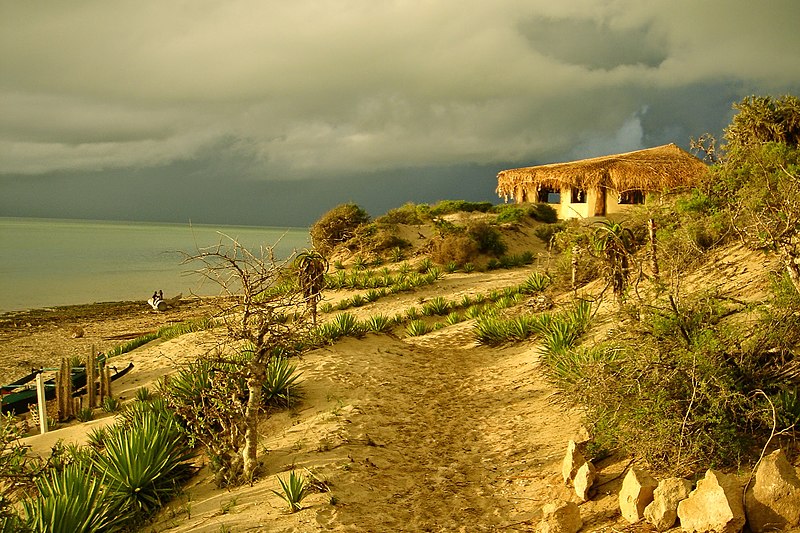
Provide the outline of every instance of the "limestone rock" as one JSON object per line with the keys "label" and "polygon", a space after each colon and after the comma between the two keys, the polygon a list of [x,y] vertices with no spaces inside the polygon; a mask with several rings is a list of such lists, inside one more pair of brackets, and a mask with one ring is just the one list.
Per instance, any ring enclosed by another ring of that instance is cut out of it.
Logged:
{"label": "limestone rock", "polygon": [[535,530],[539,533],[576,533],[583,525],[578,505],[573,502],[557,501],[543,506],[543,517]]}
{"label": "limestone rock", "polygon": [[674,477],[661,480],[653,493],[653,502],[646,507],[644,512],[644,516],[648,523],[652,524],[658,531],[665,531],[671,528],[674,524],[677,518],[677,509],[679,502],[687,498],[691,492],[692,484],[689,480]]}
{"label": "limestone rock", "polygon": [[590,499],[589,492],[597,477],[596,469],[590,461],[587,461],[579,468],[573,480],[573,484],[577,495],[582,501],[587,501]]}
{"label": "limestone rock", "polygon": [[573,480],[578,470],[586,461],[586,460],[578,448],[578,446],[574,440],[569,440],[567,448],[567,452],[562,464],[562,474],[565,484],[569,485]]}
{"label": "limestone rock", "polygon": [[729,476],[713,470],[708,470],[689,497],[678,504],[678,515],[683,530],[689,532],[701,532],[714,531],[718,533],[733,533],[741,531],[746,521],[742,501],[742,486],[734,476]]}
{"label": "limestone rock", "polygon": [[634,467],[629,470],[624,479],[619,494],[619,503],[622,516],[631,523],[635,523],[643,517],[645,507],[653,501],[653,493],[658,484],[656,480],[645,471]]}
{"label": "limestone rock", "polygon": [[757,533],[764,531],[771,531],[800,526],[800,479],[794,469],[788,461],[782,450],[778,450],[763,458],[747,491],[745,498],[745,504],[747,519],[751,530]]}

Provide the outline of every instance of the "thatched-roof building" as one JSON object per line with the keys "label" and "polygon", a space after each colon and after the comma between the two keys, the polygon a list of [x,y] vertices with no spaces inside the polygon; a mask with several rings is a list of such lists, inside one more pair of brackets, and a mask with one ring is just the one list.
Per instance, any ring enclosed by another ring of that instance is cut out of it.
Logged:
{"label": "thatched-roof building", "polygon": [[607,215],[623,211],[627,206],[644,203],[648,193],[663,192],[680,187],[695,186],[708,171],[708,167],[695,157],[673,144],[643,150],[576,161],[505,170],[498,174],[497,193],[507,201],[511,198],[517,202],[542,202],[554,204],[561,219]]}

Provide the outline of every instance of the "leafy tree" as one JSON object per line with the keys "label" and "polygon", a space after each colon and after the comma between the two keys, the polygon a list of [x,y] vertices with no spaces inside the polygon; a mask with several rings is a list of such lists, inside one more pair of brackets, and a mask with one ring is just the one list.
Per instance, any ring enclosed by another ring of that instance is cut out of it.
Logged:
{"label": "leafy tree", "polygon": [[800,293],[800,153],[797,148],[800,141],[800,99],[789,95],[779,98],[750,96],[734,106],[738,111],[724,134],[724,151],[716,170],[715,192],[730,201],[727,207],[734,227],[743,241],[749,246],[779,253],[795,287]]}

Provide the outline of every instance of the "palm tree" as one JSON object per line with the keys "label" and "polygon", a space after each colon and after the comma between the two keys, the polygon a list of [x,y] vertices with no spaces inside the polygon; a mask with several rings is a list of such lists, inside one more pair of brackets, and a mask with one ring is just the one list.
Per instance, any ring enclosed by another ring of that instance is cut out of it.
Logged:
{"label": "palm tree", "polygon": [[298,281],[303,293],[307,306],[311,309],[312,315],[312,323],[316,326],[317,310],[317,304],[321,297],[321,293],[325,286],[325,276],[329,266],[327,261],[319,252],[312,250],[306,250],[296,256],[295,263],[298,273]]}

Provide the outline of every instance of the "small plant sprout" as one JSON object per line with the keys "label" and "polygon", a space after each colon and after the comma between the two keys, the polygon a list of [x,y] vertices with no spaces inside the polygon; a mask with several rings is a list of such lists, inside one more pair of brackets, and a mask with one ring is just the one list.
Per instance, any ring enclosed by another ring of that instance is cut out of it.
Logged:
{"label": "small plant sprout", "polygon": [[110,396],[104,398],[103,402],[102,407],[104,411],[110,413],[118,411],[120,407],[120,403],[118,399]]}
{"label": "small plant sprout", "polygon": [[93,410],[87,407],[79,410],[75,415],[78,421],[83,422],[87,422],[93,419]]}
{"label": "small plant sprout", "polygon": [[152,395],[150,391],[147,387],[142,387],[136,390],[136,399],[143,402],[151,400]]}
{"label": "small plant sprout", "polygon": [[276,476],[282,489],[282,493],[275,490],[271,491],[282,498],[289,506],[290,512],[294,513],[298,511],[302,508],[301,503],[307,493],[306,479],[302,474],[298,474],[292,470],[287,481],[279,476]]}

